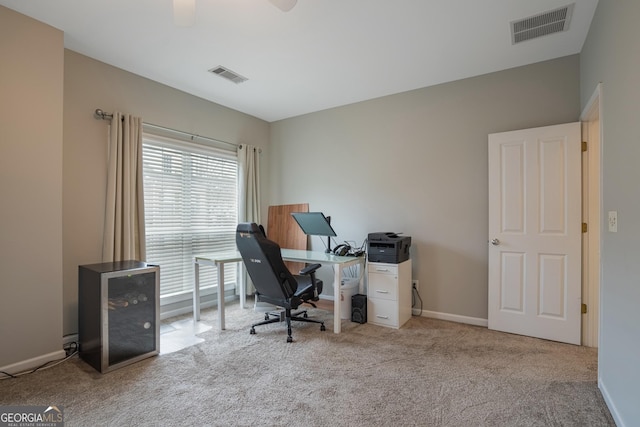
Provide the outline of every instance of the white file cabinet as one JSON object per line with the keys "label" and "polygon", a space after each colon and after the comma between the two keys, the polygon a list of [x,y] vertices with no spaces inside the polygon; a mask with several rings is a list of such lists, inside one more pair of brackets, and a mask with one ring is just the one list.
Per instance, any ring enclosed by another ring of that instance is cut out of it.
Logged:
{"label": "white file cabinet", "polygon": [[368,262],[367,322],[399,329],[411,316],[411,259],[398,264]]}

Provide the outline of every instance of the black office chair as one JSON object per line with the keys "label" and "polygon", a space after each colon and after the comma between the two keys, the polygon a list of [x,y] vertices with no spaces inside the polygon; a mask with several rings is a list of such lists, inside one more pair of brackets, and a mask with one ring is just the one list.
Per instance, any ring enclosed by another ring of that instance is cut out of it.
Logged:
{"label": "black office chair", "polygon": [[296,310],[301,304],[306,303],[316,307],[313,301],[319,301],[318,295],[322,290],[322,281],[315,278],[315,271],[322,265],[318,264],[312,264],[300,271],[298,275],[292,275],[282,260],[279,244],[267,239],[262,228],[255,223],[241,223],[237,226],[236,235],[236,243],[244,263],[256,289],[256,301],[262,301],[284,308],[284,317],[279,313],[266,313],[264,321],[251,325],[250,334],[255,334],[255,326],[279,322],[285,320],[287,324],[287,342],[292,342],[291,320],[315,323],[321,324],[320,330],[325,332],[326,328],[323,321],[309,319],[306,310],[298,312],[292,314],[292,310]]}

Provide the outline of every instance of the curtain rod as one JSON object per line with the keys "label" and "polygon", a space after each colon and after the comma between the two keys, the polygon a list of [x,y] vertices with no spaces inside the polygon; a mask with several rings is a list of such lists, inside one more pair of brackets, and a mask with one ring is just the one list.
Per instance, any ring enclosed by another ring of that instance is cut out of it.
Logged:
{"label": "curtain rod", "polygon": [[106,113],[102,110],[100,109],[96,109],[94,113],[94,117],[97,119],[105,120],[109,120],[113,119],[113,114]]}
{"label": "curtain rod", "polygon": [[[217,143],[221,143],[229,145],[236,147],[242,148],[242,144],[237,144],[200,135],[196,135],[186,132],[161,126],[149,123],[143,122],[143,126],[154,128],[163,131],[167,131],[180,134],[189,137],[192,141],[195,139],[201,139],[206,140]],[[113,114],[107,113],[100,109],[96,109],[94,113],[94,118],[102,120],[113,120]],[[260,153],[263,150],[258,149]]]}

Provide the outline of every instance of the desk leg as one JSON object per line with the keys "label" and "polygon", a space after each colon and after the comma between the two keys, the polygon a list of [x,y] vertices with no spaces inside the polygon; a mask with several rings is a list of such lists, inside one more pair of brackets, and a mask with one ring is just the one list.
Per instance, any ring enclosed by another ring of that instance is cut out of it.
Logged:
{"label": "desk leg", "polygon": [[244,270],[245,269],[241,268],[236,270],[238,274],[237,282],[239,283],[240,293],[239,298],[240,296],[240,308],[244,310],[246,303],[246,275],[244,274]]}
{"label": "desk leg", "polygon": [[216,264],[218,277],[218,319],[220,331],[225,329],[225,322],[224,309],[225,311],[224,302],[224,263],[219,263],[221,264]]}
{"label": "desk leg", "polygon": [[341,283],[342,269],[340,265],[335,265],[334,272],[334,333],[339,334],[341,331],[341,311],[340,307],[341,303]]}
{"label": "desk leg", "polygon": [[199,263],[196,261],[194,264],[195,274],[195,278],[193,294],[193,314],[194,322],[200,321],[200,289],[199,278],[200,280],[199,273]]}

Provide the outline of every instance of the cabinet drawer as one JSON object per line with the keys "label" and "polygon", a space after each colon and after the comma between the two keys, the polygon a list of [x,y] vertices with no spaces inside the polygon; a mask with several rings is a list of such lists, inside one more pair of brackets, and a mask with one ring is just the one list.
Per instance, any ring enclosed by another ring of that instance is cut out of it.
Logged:
{"label": "cabinet drawer", "polygon": [[385,326],[398,327],[398,311],[397,302],[373,298],[368,300],[367,312],[368,322]]}
{"label": "cabinet drawer", "polygon": [[378,298],[388,300],[397,301],[398,298],[397,293],[397,284],[394,278],[389,278],[385,280],[384,276],[381,278],[375,278],[374,275],[369,275],[369,288],[368,293],[370,298]]}
{"label": "cabinet drawer", "polygon": [[369,263],[369,274],[383,274],[397,276],[398,272],[398,268],[397,264],[391,264]]}

